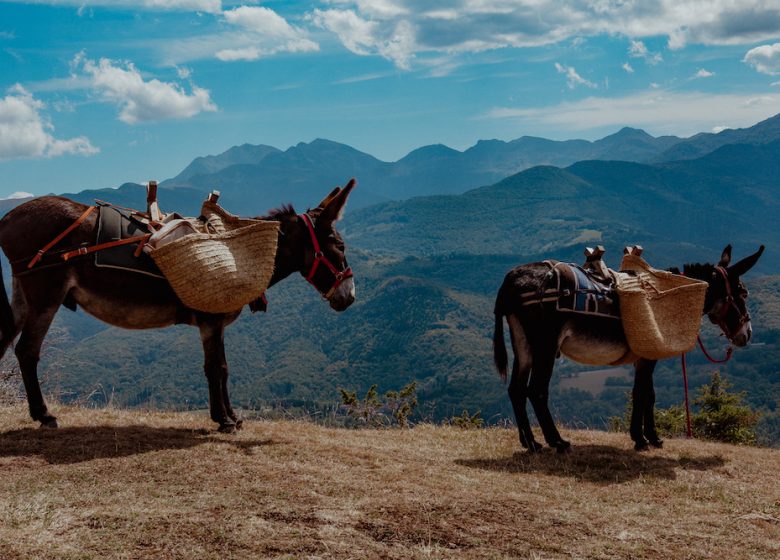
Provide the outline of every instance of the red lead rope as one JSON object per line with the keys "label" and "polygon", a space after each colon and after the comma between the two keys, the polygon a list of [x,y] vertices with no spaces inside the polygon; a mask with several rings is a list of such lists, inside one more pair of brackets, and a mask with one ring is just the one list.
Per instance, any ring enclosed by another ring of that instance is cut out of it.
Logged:
{"label": "red lead rope", "polygon": [[[681,356],[681,362],[684,385],[684,392],[686,416],[686,435],[689,440],[693,437],[692,431],[688,384],[686,361],[686,355],[684,352]],[[711,357],[703,344],[701,337],[697,335],[698,344],[706,358],[712,363],[725,363],[731,359],[733,352],[733,347],[729,346],[726,351],[726,355],[723,359],[717,360]]]}

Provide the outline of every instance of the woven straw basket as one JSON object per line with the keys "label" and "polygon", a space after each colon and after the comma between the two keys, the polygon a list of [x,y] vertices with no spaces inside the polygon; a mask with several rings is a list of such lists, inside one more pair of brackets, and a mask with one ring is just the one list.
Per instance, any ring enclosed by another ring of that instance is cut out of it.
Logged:
{"label": "woven straw basket", "polygon": [[634,271],[636,275],[618,275],[617,289],[623,326],[629,346],[635,354],[643,358],[657,360],[679,355],[689,350],[695,345],[700,326],[707,283],[653,268],[639,256],[625,254],[621,266],[622,271]]}
{"label": "woven straw basket", "polygon": [[154,250],[150,254],[180,299],[187,307],[200,311],[212,313],[227,313],[237,311],[260,296],[267,288],[274,270],[274,262],[277,248],[278,222],[272,221],[242,220],[242,224],[234,223],[230,225],[239,226],[217,234],[194,233],[173,241]]}
{"label": "woven straw basket", "polygon": [[206,228],[209,233],[221,233],[248,226],[258,222],[259,220],[240,217],[232,214],[214,202],[207,200],[202,203],[201,215],[206,218]]}

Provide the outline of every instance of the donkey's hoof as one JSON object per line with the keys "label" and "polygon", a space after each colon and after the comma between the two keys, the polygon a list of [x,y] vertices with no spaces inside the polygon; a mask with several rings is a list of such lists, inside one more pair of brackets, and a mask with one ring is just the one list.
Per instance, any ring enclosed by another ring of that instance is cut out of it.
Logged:
{"label": "donkey's hoof", "polygon": [[561,440],[554,446],[558,454],[570,453],[572,449],[570,442]]}
{"label": "donkey's hoof", "polygon": [[542,445],[537,442],[532,440],[531,442],[527,444],[523,444],[523,448],[524,447],[527,449],[528,453],[532,453],[533,454],[538,453],[542,451],[544,447]]}
{"label": "donkey's hoof", "polygon": [[651,439],[649,444],[658,449],[664,448],[663,447],[664,442],[662,439],[659,438],[655,439]]}
{"label": "donkey's hoof", "polygon": [[45,429],[54,429],[58,428],[58,423],[55,417],[51,416],[47,416],[40,420],[40,428]]}
{"label": "donkey's hoof", "polygon": [[639,441],[641,442],[636,442],[634,447],[635,451],[640,452],[644,452],[649,450],[649,442],[645,441]]}
{"label": "donkey's hoof", "polygon": [[236,423],[231,422],[229,423],[221,423],[218,429],[218,432],[223,433],[229,434],[235,432],[237,427]]}
{"label": "donkey's hoof", "polygon": [[243,427],[243,420],[241,419],[235,419],[235,426],[236,430],[241,430]]}

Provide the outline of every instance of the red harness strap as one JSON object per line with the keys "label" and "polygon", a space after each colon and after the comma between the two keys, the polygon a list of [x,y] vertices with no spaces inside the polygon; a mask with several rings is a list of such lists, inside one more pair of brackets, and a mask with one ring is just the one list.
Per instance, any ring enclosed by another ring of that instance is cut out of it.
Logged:
{"label": "red harness strap", "polygon": [[[343,271],[339,271],[325,256],[321,249],[315,233],[313,222],[308,214],[305,213],[300,215],[309,232],[313,246],[314,252],[314,261],[311,269],[305,279],[316,288],[322,294],[325,299],[329,299],[334,293],[337,288],[347,279],[354,276],[351,269],[348,265]],[[326,292],[322,292],[314,283],[313,278],[321,263],[325,265],[334,276],[334,282],[330,289]]]}
{"label": "red harness strap", "polygon": [[64,261],[68,261],[72,257],[84,255],[105,249],[132,243],[139,243],[140,248],[151,236],[151,234],[145,234],[143,235],[137,236],[104,243],[88,247],[82,247],[62,254],[61,257]]}
{"label": "red harness strap", "polygon": [[90,206],[85,211],[78,219],[56,237],[50,242],[37,252],[37,253],[28,264],[27,266],[28,270],[37,264],[47,251],[48,251],[86,220],[86,219],[96,208],[96,206]]}

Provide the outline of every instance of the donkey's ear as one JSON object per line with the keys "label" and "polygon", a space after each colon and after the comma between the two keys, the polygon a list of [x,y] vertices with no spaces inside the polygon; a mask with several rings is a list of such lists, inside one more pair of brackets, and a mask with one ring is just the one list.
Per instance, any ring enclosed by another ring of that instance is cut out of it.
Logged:
{"label": "donkey's ear", "polygon": [[731,260],[732,247],[729,243],[724,249],[721,256],[718,266],[724,267],[728,267]]}
{"label": "donkey's ear", "polygon": [[737,276],[742,276],[754,266],[764,251],[764,245],[761,245],[757,252],[745,258],[738,262],[729,269],[729,272]]}
{"label": "donkey's ear", "polygon": [[327,204],[320,215],[319,220],[322,220],[326,222],[333,222],[339,220],[342,216],[348,196],[357,184],[356,180],[353,177],[346,186],[337,193]]}
{"label": "donkey's ear", "polygon": [[342,187],[336,186],[317,206],[317,208],[324,209],[330,202],[340,191]]}

